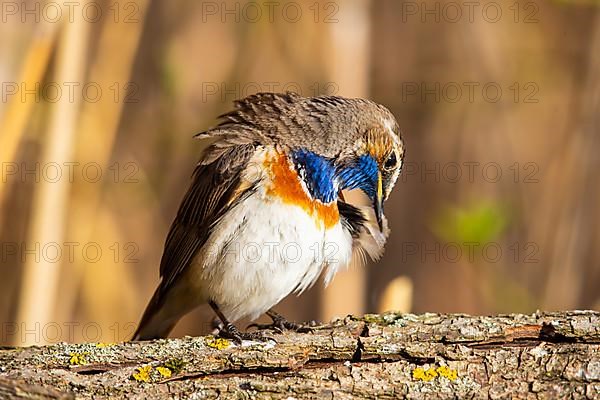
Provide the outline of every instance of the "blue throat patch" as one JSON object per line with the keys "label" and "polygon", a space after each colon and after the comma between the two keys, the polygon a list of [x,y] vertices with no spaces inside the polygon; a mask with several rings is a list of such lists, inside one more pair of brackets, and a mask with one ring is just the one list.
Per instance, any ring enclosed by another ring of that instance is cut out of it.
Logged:
{"label": "blue throat patch", "polygon": [[312,197],[319,200],[324,203],[329,203],[337,200],[339,189],[362,189],[370,198],[374,198],[376,191],[378,168],[376,161],[369,155],[364,155],[358,158],[357,162],[349,166],[342,168],[337,168],[334,164],[333,160],[316,154],[307,150],[302,149],[292,152],[292,159],[300,177],[305,183]]}
{"label": "blue throat patch", "polygon": [[355,189],[360,189],[365,192],[370,199],[374,199],[377,191],[378,169],[378,164],[372,156],[368,155],[363,155],[358,158],[357,163],[341,170],[338,173],[339,178],[342,183],[341,188],[350,190]]}

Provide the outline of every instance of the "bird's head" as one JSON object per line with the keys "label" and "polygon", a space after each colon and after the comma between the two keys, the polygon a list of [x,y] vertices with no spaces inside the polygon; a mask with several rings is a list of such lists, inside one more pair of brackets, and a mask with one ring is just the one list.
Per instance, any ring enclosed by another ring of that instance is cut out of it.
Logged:
{"label": "bird's head", "polygon": [[383,203],[389,196],[396,182],[401,170],[404,156],[404,144],[399,134],[397,125],[393,117],[387,116],[366,129],[360,137],[351,151],[341,155],[337,162],[341,189],[360,189],[366,194],[372,203],[379,228],[383,231]]}
{"label": "bird's head", "polygon": [[337,96],[303,97],[293,93],[280,94],[272,93],[259,93],[236,102],[236,109],[222,116],[223,120],[220,125],[203,136],[217,135],[236,136],[230,141],[238,143],[244,141],[273,146],[283,152],[290,154],[290,158],[312,197],[324,203],[336,202],[341,190],[361,189],[372,203],[379,228],[383,232],[383,203],[388,197],[399,175],[404,155],[404,147],[396,120],[388,109],[369,100],[345,98]]}

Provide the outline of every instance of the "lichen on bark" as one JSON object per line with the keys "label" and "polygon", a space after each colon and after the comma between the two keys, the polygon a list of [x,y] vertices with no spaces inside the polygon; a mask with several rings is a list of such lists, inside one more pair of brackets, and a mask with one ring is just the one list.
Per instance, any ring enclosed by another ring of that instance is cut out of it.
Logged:
{"label": "lichen on bark", "polygon": [[40,347],[6,349],[0,351],[0,397],[45,398],[167,398],[403,398],[425,399],[466,398],[513,398],[536,399],[573,398],[600,398],[600,313],[589,311],[503,315],[487,317],[456,314],[388,314],[346,318],[315,329],[312,333],[287,332],[272,335],[276,342],[259,343],[245,342],[240,346],[225,340],[216,340],[212,337],[195,337],[115,344],[58,344]]}

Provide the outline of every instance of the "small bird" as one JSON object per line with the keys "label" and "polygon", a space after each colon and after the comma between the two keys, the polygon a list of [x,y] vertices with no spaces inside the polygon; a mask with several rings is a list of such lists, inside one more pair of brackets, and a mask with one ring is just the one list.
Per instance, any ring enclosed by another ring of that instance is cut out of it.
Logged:
{"label": "small bird", "polygon": [[[181,317],[201,304],[210,304],[221,323],[219,334],[237,341],[266,339],[259,331],[242,332],[232,324],[245,316],[253,320],[265,313],[271,317],[275,329],[301,329],[300,325],[288,321],[271,308],[292,292],[299,294],[314,284],[323,271],[326,286],[338,271],[356,260],[379,259],[389,232],[382,208],[400,173],[404,155],[404,146],[396,120],[388,109],[369,100],[334,96],[304,97],[290,92],[284,93],[259,93],[237,101],[233,110],[220,116],[220,124],[195,137],[214,139],[196,166],[190,187],[181,204],[167,236],[160,267],[161,281],[144,313],[132,340],[147,340],[167,336]],[[367,206],[353,205],[346,201],[342,191],[359,189],[370,199]]]}

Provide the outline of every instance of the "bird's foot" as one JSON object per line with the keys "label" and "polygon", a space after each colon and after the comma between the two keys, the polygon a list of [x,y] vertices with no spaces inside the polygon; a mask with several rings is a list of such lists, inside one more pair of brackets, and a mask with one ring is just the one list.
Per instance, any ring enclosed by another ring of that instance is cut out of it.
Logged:
{"label": "bird's foot", "polygon": [[257,329],[258,331],[267,329],[277,331],[278,333],[282,333],[286,330],[289,330],[301,333],[309,333],[313,331],[313,327],[303,324],[299,324],[294,322],[288,321],[285,317],[274,311],[270,310],[266,313],[272,320],[272,324],[259,324],[255,323],[248,325],[247,329],[253,327]]}
{"label": "bird's foot", "polygon": [[263,342],[267,342],[271,340],[276,342],[276,340],[270,336],[266,335],[262,332],[257,331],[253,332],[242,332],[236,327],[232,324],[229,323],[220,330],[218,334],[221,337],[232,340],[239,345],[241,345],[243,340],[258,341]]}

